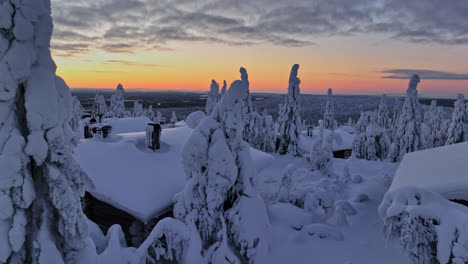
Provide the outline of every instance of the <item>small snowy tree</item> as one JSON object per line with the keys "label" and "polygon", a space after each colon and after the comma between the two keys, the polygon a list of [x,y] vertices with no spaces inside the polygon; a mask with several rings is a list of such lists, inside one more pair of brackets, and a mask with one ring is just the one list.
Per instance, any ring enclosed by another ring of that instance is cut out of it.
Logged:
{"label": "small snowy tree", "polygon": [[174,124],[178,121],[177,118],[176,113],[173,111],[172,113],[170,122],[173,124]]}
{"label": "small snowy tree", "polygon": [[288,153],[295,156],[301,156],[302,153],[299,147],[299,144],[301,132],[301,122],[299,101],[300,91],[299,85],[301,80],[297,77],[299,65],[295,63],[291,70],[289,81],[288,94],[285,99],[285,102],[280,112],[279,120],[280,126],[279,136],[280,142],[278,150],[278,154],[284,155]]}
{"label": "small snowy tree", "polygon": [[162,114],[158,109],[156,116],[156,122],[158,122],[158,123],[162,122],[163,119]]}
{"label": "small snowy tree", "polygon": [[410,82],[401,114],[398,120],[398,126],[392,146],[389,154],[390,159],[394,161],[401,161],[405,153],[425,149],[426,143],[421,127],[422,119],[418,95],[417,86],[420,81],[419,75],[413,75]]}
{"label": "small snowy tree", "polygon": [[72,110],[73,110],[72,114],[72,118],[70,122],[70,126],[72,130],[76,133],[79,132],[80,125],[79,123],[84,112],[84,108],[82,106],[80,102],[76,96],[73,96],[72,100]]}
{"label": "small snowy tree", "polygon": [[[252,177],[255,172],[250,155],[249,145],[243,141],[243,130],[247,119],[248,99],[249,95],[248,84],[245,78],[232,83],[230,88],[223,97],[210,116],[206,117],[194,130],[185,145],[182,152],[183,165],[188,178],[188,181],[183,191],[176,196],[176,202],[174,208],[174,216],[189,225],[195,225],[203,242],[204,257],[212,261],[219,258],[219,254],[224,255],[220,258],[225,260],[226,254],[233,255],[230,249],[235,249],[244,262],[254,263],[256,254],[265,251],[265,245],[262,237],[268,222],[265,205],[263,201],[251,186]],[[245,68],[241,68],[241,75],[246,74]]]}
{"label": "small snowy tree", "polygon": [[312,171],[319,171],[325,175],[329,177],[333,176],[333,160],[332,143],[334,139],[334,132],[330,133],[326,138],[324,135],[324,128],[322,124],[320,127],[319,138],[313,145],[310,153],[309,164]]}
{"label": "small snowy tree", "polygon": [[142,103],[141,105],[137,100],[133,102],[135,103],[134,104],[132,116],[135,117],[139,117],[143,116],[144,112],[143,107]]}
{"label": "small snowy tree", "polygon": [[332,90],[333,89],[329,88],[327,94],[327,99],[324,116],[323,120],[323,124],[325,129],[335,130],[336,128],[336,124],[334,108],[333,95]]}
{"label": "small snowy tree", "polygon": [[349,117],[347,122],[347,126],[352,127],[354,127],[354,122],[352,118],[350,117]]}
{"label": "small snowy tree", "polygon": [[98,93],[95,97],[94,103],[92,109],[92,117],[96,118],[96,119],[100,117],[100,116],[104,116],[107,112],[107,107],[104,96],[99,94]]}
{"label": "small snowy tree", "polygon": [[468,116],[466,110],[465,99],[463,94],[458,94],[458,96],[454,106],[454,109],[450,126],[448,130],[447,140],[446,145],[454,144],[466,141],[468,140]]}
{"label": "small snowy tree", "polygon": [[436,146],[443,146],[446,144],[448,136],[448,131],[451,124],[451,120],[449,119],[445,119],[447,120],[443,121],[439,131],[438,131],[436,139]]}
{"label": "small snowy tree", "polygon": [[123,118],[125,114],[124,95],[124,89],[122,85],[118,83],[118,85],[115,92],[111,97],[110,102],[110,106],[109,113],[110,111],[110,116],[113,117]]}
{"label": "small snowy tree", "polygon": [[73,255],[85,247],[88,235],[86,218],[82,211],[80,200],[87,188],[92,188],[92,183],[73,157],[72,140],[74,136],[70,123],[73,113],[73,101],[70,90],[64,81],[56,75],[56,67],[49,49],[53,26],[51,16],[50,1],[22,0],[24,1],[0,1],[0,172],[0,263],[73,263]]}
{"label": "small snowy tree", "polygon": [[205,111],[207,115],[210,115],[217,104],[219,100],[220,95],[219,94],[219,87],[218,83],[214,80],[213,79],[210,88],[210,90],[208,94]]}
{"label": "small snowy tree", "polygon": [[223,82],[223,86],[221,90],[221,96],[224,96],[225,92],[226,94],[227,84],[225,80]]}
{"label": "small snowy tree", "polygon": [[155,117],[155,114],[153,110],[153,106],[151,104],[148,108],[147,112],[147,116],[150,120],[154,121]]}
{"label": "small snowy tree", "polygon": [[367,128],[371,122],[371,119],[373,119],[375,113],[370,111],[363,112],[361,111],[360,117],[357,122],[356,121],[355,128],[356,134],[361,134],[366,132]]}
{"label": "small snowy tree", "polygon": [[255,111],[248,114],[249,126],[246,126],[247,131],[246,131],[244,136],[246,141],[254,148],[264,151],[271,152],[275,152],[275,142],[276,138],[274,130],[272,117],[268,115],[262,116]]}
{"label": "small snowy tree", "polygon": [[382,160],[386,159],[391,143],[386,130],[382,127],[378,125],[374,117],[372,115],[370,124],[367,128],[365,133],[362,133],[356,136],[353,141],[353,155],[358,158],[370,160]]}

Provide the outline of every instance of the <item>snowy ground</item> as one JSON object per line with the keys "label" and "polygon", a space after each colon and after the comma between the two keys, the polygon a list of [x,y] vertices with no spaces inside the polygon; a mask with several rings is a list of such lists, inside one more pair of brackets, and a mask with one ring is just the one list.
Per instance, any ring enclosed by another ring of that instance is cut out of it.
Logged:
{"label": "snowy ground", "polygon": [[[356,263],[362,264],[369,263],[409,263],[397,245],[385,240],[382,225],[377,208],[389,186],[399,164],[351,159],[347,160],[334,159],[334,167],[336,175],[342,175],[347,161],[352,179],[362,177],[362,182],[341,184],[338,192],[329,194],[336,201],[346,201],[354,207],[356,214],[346,216],[344,220],[332,217],[318,218],[311,212],[289,204],[276,202],[281,183],[282,176],[287,168],[293,168],[295,180],[302,188],[306,189],[321,183],[325,176],[310,173],[304,158],[274,155],[251,149],[251,154],[258,171],[254,184],[267,204],[271,223],[267,239],[269,243],[269,253],[265,259],[260,259],[259,263]],[[180,158],[180,150],[193,129],[181,122],[174,128],[164,128],[161,139],[161,149],[154,152],[145,149],[144,132],[136,132],[143,130],[146,120],[140,119],[109,120],[118,133],[105,140],[93,139],[81,140],[76,152],[76,157],[80,164],[93,180],[96,188],[92,193],[96,197],[130,213],[144,221],[161,212],[170,205],[174,194],[182,189],[185,183],[185,176]]]}

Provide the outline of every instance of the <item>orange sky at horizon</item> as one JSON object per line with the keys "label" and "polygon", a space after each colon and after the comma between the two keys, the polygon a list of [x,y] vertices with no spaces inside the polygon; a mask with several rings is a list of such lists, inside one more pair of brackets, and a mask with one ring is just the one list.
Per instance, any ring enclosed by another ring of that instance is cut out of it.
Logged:
{"label": "orange sky at horizon", "polygon": [[[244,66],[249,74],[250,86],[253,92],[287,92],[289,73],[294,62],[300,64],[299,75],[302,92],[307,93],[325,94],[327,89],[331,87],[337,94],[400,94],[405,93],[409,80],[380,78],[384,75],[381,71],[385,69],[435,69],[450,72],[461,72],[464,67],[466,54],[461,53],[461,48],[456,47],[442,54],[434,47],[411,45],[404,43],[390,45],[382,44],[376,45],[370,40],[363,42],[363,38],[330,38],[322,40],[320,45],[297,48],[276,46],[267,44],[259,46],[229,46],[220,44],[192,43],[172,43],[173,51],[138,50],[127,53],[109,53],[98,51],[78,56],[66,57],[53,54],[58,68],[57,73],[73,88],[115,88],[119,82],[127,89],[152,89],[208,91],[211,83],[211,79],[215,79],[222,87],[222,81],[226,80],[229,86],[231,82],[240,78],[239,67]],[[423,79],[419,87],[420,95],[445,94],[445,97],[454,98],[459,91],[468,95],[468,80],[427,80]]]}

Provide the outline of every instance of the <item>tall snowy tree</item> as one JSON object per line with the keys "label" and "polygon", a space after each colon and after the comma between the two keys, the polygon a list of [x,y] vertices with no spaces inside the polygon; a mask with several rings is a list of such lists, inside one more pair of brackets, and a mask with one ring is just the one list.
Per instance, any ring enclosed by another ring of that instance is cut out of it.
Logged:
{"label": "tall snowy tree", "polygon": [[55,75],[56,67],[49,51],[53,25],[51,16],[50,1],[22,0],[24,1],[0,1],[0,87],[0,212],[0,263],[58,263],[71,262],[75,252],[84,248],[87,237],[87,220],[81,209],[80,196],[84,195],[85,188],[92,188],[92,183],[74,159],[72,141],[74,134],[69,124],[72,117],[72,98],[69,88],[61,78]]}
{"label": "tall snowy tree", "polygon": [[401,110],[403,106],[402,102],[403,101],[398,98],[395,98],[392,115],[392,124],[389,129],[388,133],[391,141],[392,142],[394,141],[395,135],[397,131],[398,126],[399,118],[401,114]]}
{"label": "tall snowy tree", "polygon": [[280,143],[278,150],[278,154],[284,155],[288,153],[295,156],[301,156],[302,154],[299,145],[301,130],[301,126],[302,124],[300,114],[300,107],[299,102],[300,90],[299,85],[301,80],[297,77],[299,65],[295,63],[291,70],[289,81],[288,94],[285,99],[285,103],[280,111],[279,121],[280,125],[279,137]]}
{"label": "tall snowy tree", "polygon": [[118,85],[115,92],[111,97],[110,102],[110,106],[109,113],[110,111],[110,116],[113,117],[123,118],[125,113],[124,96],[124,89],[122,85],[118,83]]}
{"label": "tall snowy tree", "polygon": [[135,117],[140,117],[144,115],[144,111],[142,103],[141,105],[136,99],[134,102],[134,104],[132,116]]}
{"label": "tall snowy tree", "polygon": [[447,139],[446,145],[454,144],[466,141],[468,140],[468,115],[466,110],[465,99],[463,94],[458,94],[458,96],[454,106],[454,109],[450,126],[448,130]]}
{"label": "tall snowy tree", "polygon": [[221,90],[221,96],[224,96],[225,92],[226,94],[227,84],[225,80],[223,82],[223,86]]}
{"label": "tall snowy tree", "polygon": [[92,117],[93,117],[97,119],[100,117],[98,116],[104,116],[107,112],[107,104],[106,104],[104,96],[99,94],[96,94],[92,108]]}
{"label": "tall snowy tree", "polygon": [[440,130],[438,131],[436,139],[436,146],[445,146],[448,136],[448,131],[451,124],[451,119],[447,119],[443,121],[442,120]]}
{"label": "tall snowy tree", "polygon": [[159,110],[158,110],[156,114],[156,122],[160,123],[160,121],[161,123],[163,119],[162,114]]}
{"label": "tall snowy tree", "polygon": [[174,124],[178,121],[177,118],[177,116],[175,112],[173,111],[172,113],[170,122]]}
{"label": "tall snowy tree", "polygon": [[437,136],[441,128],[441,121],[440,110],[437,106],[437,101],[432,99],[430,108],[425,112],[424,117],[424,122],[428,129],[427,130],[426,135],[427,147],[429,148],[436,147],[440,146],[437,139]]}
{"label": "tall snowy tree", "polygon": [[389,111],[387,106],[385,102],[386,98],[385,94],[383,94],[380,99],[380,102],[379,107],[377,111],[376,120],[376,124],[380,127],[386,130],[390,128],[391,126],[391,119],[389,115]]}
{"label": "tall snowy tree", "polygon": [[205,111],[207,115],[210,115],[217,104],[219,100],[220,95],[219,94],[219,87],[218,83],[214,80],[212,80],[212,81],[208,95],[206,104]]}
{"label": "tall snowy tree", "polygon": [[73,96],[72,99],[72,117],[70,122],[70,126],[72,130],[76,133],[79,131],[79,123],[84,112],[84,108],[82,106],[80,102],[76,96]]}
{"label": "tall snowy tree", "polygon": [[332,90],[333,89],[329,88],[327,94],[327,99],[324,116],[323,120],[323,124],[325,129],[335,130],[336,128],[336,124],[334,108],[333,95]]}
{"label": "tall snowy tree", "polygon": [[357,122],[356,121],[355,128],[356,134],[361,134],[366,132],[367,128],[371,122],[371,119],[374,118],[375,113],[370,111],[366,111],[366,112],[361,111],[360,117]]}
{"label": "tall snowy tree", "polygon": [[398,120],[398,127],[391,148],[389,155],[389,158],[394,161],[401,161],[405,153],[413,152],[419,150],[425,149],[426,143],[421,127],[422,119],[421,111],[418,96],[417,86],[420,81],[419,75],[413,75],[410,81],[402,111]]}
{"label": "tall snowy tree", "polygon": [[[183,191],[176,196],[176,203],[174,207],[174,216],[189,225],[195,225],[203,242],[204,256],[210,264],[221,255],[225,262],[233,256],[231,249],[235,249],[244,262],[254,263],[256,255],[265,251],[265,245],[262,237],[268,224],[268,219],[264,202],[250,185],[255,172],[250,155],[249,145],[243,141],[243,131],[247,117],[247,108],[249,93],[247,79],[243,78],[232,83],[229,89],[210,115],[204,119],[194,130],[183,148],[182,155],[184,168],[187,175],[188,181]],[[241,68],[242,75],[246,74],[245,69]]]}

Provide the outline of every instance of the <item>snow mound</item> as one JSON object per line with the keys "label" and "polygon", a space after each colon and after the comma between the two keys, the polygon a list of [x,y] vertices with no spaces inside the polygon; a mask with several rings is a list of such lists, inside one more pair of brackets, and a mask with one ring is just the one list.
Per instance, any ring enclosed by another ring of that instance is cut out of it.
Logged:
{"label": "snow mound", "polygon": [[205,118],[206,116],[204,112],[200,111],[197,111],[192,113],[186,118],[185,123],[186,121],[187,126],[193,129],[197,127],[201,120]]}
{"label": "snow mound", "polygon": [[468,142],[457,144],[410,153],[406,153],[398,168],[395,176],[389,190],[390,191],[396,190],[400,188],[413,186],[423,188],[440,194],[448,199],[453,199],[468,200],[468,177],[465,175],[468,170]]}

